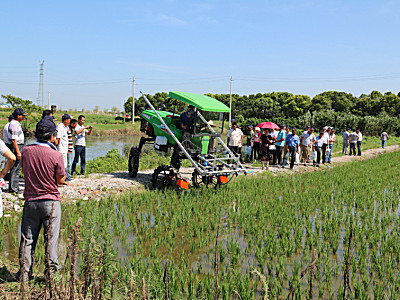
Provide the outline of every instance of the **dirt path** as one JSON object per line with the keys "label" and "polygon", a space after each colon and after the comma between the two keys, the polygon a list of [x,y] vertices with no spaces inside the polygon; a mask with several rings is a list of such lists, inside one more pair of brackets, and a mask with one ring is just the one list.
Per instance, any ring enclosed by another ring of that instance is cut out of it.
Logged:
{"label": "dirt path", "polygon": [[[127,171],[121,171],[103,174],[91,174],[87,177],[81,176],[76,177],[70,185],[60,188],[60,192],[62,197],[62,201],[69,202],[74,202],[78,199],[89,200],[95,200],[99,201],[101,198],[119,194],[124,191],[130,190],[136,192],[140,192],[144,190],[145,186],[150,186],[153,169],[139,172],[136,178],[130,178]],[[268,171],[262,171],[261,167],[254,167],[246,164],[248,175],[254,175],[261,172],[271,172],[274,174],[285,172],[297,172],[314,171],[334,167],[352,160],[361,160],[370,159],[386,153],[400,150],[399,145],[387,146],[386,149],[377,148],[364,151],[362,156],[342,156],[332,158],[332,164],[328,166],[321,165],[321,168],[316,168],[309,164],[305,168],[302,164],[291,170],[288,168],[283,169],[279,166],[270,166]],[[23,200],[8,193],[3,192],[2,196],[4,208],[5,216],[8,216],[10,211],[17,211],[22,210]],[[190,181],[193,168],[181,168],[181,172],[184,178]]]}

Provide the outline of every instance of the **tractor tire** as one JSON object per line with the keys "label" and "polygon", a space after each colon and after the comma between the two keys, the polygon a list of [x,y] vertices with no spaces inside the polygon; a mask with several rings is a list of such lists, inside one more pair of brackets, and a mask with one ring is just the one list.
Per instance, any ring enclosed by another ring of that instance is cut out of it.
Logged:
{"label": "tractor tire", "polygon": [[139,166],[139,157],[140,153],[138,147],[132,147],[129,154],[128,163],[129,176],[134,179],[137,175]]}
{"label": "tractor tire", "polygon": [[172,152],[171,158],[171,162],[170,162],[172,167],[173,167],[179,171],[180,167],[181,167],[182,161],[179,154],[179,149],[178,147],[174,147],[173,154]]}
{"label": "tractor tire", "polygon": [[164,190],[168,188],[176,187],[176,175],[171,166],[163,165],[162,165],[155,169],[153,174],[152,175],[152,187],[153,189]]}

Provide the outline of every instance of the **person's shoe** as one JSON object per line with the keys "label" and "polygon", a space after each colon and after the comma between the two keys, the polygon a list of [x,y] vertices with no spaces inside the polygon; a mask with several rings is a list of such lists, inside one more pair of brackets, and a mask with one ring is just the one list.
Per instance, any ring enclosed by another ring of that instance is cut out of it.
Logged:
{"label": "person's shoe", "polygon": [[286,168],[284,167],[286,166],[281,166],[282,169]]}
{"label": "person's shoe", "polygon": [[304,162],[304,166],[307,166],[306,162],[305,164]]}

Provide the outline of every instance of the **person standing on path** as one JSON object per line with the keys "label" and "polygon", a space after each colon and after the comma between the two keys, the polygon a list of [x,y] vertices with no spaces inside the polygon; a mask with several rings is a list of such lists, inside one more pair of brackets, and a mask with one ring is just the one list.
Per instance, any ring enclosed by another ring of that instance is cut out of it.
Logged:
{"label": "person standing on path", "polygon": [[67,171],[69,163],[68,160],[68,151],[69,145],[68,132],[71,119],[70,115],[65,113],[62,117],[62,122],[57,125],[56,130],[56,134],[55,143],[54,143],[57,147],[57,151],[58,151],[62,154],[65,168],[66,170],[66,180],[70,180],[70,176]]}
{"label": "person standing on path", "polygon": [[71,175],[73,175],[76,171],[76,167],[80,158],[81,164],[81,175],[85,175],[86,153],[86,143],[85,139],[86,135],[90,135],[92,131],[92,126],[84,126],[85,120],[85,116],[81,114],[78,118],[78,124],[75,129],[75,144],[74,151],[75,149],[75,154],[71,170]]}
{"label": "person standing on path", "polygon": [[72,140],[73,133],[75,129],[78,124],[78,121],[75,119],[71,119],[70,124],[68,127],[68,132],[67,130],[68,136],[68,148],[67,157],[66,176],[66,181],[72,181],[70,170],[70,164],[72,157],[72,152],[74,148],[73,145],[73,138]]}
{"label": "person standing on path", "polygon": [[314,145],[313,146],[313,151],[316,151],[317,155],[317,159],[313,161],[314,166],[319,167],[320,167],[321,155],[321,150],[323,145],[324,139],[324,131],[320,131],[319,135],[316,137],[316,141]]}
{"label": "person standing on path", "polygon": [[358,136],[355,129],[353,129],[349,136],[350,151],[349,156],[354,155],[355,157],[356,153],[356,146],[358,138]]}
{"label": "person standing on path", "polygon": [[12,151],[12,153],[16,156],[16,160],[10,171],[10,175],[9,192],[19,194],[19,176],[21,165],[20,167],[21,157],[21,152],[25,141],[24,139],[24,135],[21,123],[20,123],[24,118],[26,114],[22,108],[16,108],[13,113],[14,118],[10,123],[8,131],[10,136],[11,143],[5,145]]}
{"label": "person standing on path", "polygon": [[358,156],[361,156],[361,152],[362,154],[361,149],[362,141],[363,137],[361,132],[359,128],[357,131],[358,138],[357,143],[358,152]]}
{"label": "person standing on path", "polygon": [[11,135],[9,131],[9,127],[11,122],[14,118],[13,114],[11,114],[8,118],[8,123],[4,126],[3,131],[3,140],[6,145],[8,144],[12,144]]}
{"label": "person standing on path", "polygon": [[[242,142],[244,135],[241,129],[239,128],[238,127],[236,122],[232,122],[232,129],[229,130],[227,134],[227,143],[229,148],[235,155],[239,155],[239,158],[241,163],[243,162],[242,157],[241,157],[239,152],[239,148],[241,148]],[[228,161],[228,165],[232,162]]]}
{"label": "person standing on path", "polygon": [[282,155],[284,150],[285,144],[285,140],[287,135],[286,132],[286,126],[285,124],[281,124],[279,133],[277,134],[276,141],[276,154],[274,158],[274,164],[276,164],[276,159],[279,166],[282,162]]}
{"label": "person standing on path", "polygon": [[330,132],[328,142],[328,154],[326,160],[327,163],[331,164],[332,155],[333,151],[333,147],[334,143],[336,140],[335,130],[334,128],[330,128]]}
{"label": "person standing on path", "polygon": [[303,132],[303,133],[300,138],[301,151],[303,159],[303,163],[305,167],[309,157],[309,147],[313,145],[316,141],[316,139],[314,133],[314,128],[310,127],[308,130],[308,131]]}
{"label": "person standing on path", "polygon": [[381,137],[382,147],[384,150],[386,143],[386,142],[389,138],[389,136],[385,131],[383,133],[382,131]]}
{"label": "person standing on path", "polygon": [[326,154],[328,143],[330,131],[330,127],[327,126],[323,128],[324,134],[323,139],[324,137],[323,145],[321,151],[322,149],[322,161],[325,166],[326,162]]}
{"label": "person standing on path", "polygon": [[261,131],[259,127],[255,127],[254,133],[252,137],[253,146],[252,149],[251,157],[251,161],[253,161],[253,154],[254,156],[254,160],[256,161],[260,159],[260,155],[259,155],[261,140],[260,141],[261,135]]}
{"label": "person standing on path", "polygon": [[343,134],[343,146],[342,153],[345,155],[347,155],[349,146],[349,130],[351,129],[346,129],[345,133],[344,131]]}
{"label": "person standing on path", "polygon": [[[21,238],[19,251],[20,271],[16,274],[19,281],[27,281],[32,275],[34,260],[35,249],[42,225],[44,228],[44,240],[46,253],[48,249],[50,265],[50,270],[53,271],[57,270],[59,266],[58,259],[58,244],[61,220],[61,209],[60,194],[57,187],[65,183],[65,171],[62,153],[58,152],[53,144],[56,132],[56,127],[51,118],[42,118],[36,126],[35,136],[37,140],[35,144],[24,147],[22,156],[21,165],[23,170],[25,185],[24,198],[25,202],[21,224]],[[52,216],[50,229],[50,215]]]}
{"label": "person standing on path", "polygon": [[292,133],[287,136],[285,141],[286,143],[286,148],[287,152],[281,166],[283,168],[285,168],[286,163],[289,157],[291,154],[290,169],[293,169],[296,157],[296,152],[298,155],[299,151],[300,138],[296,135],[297,130],[296,126],[292,128]]}

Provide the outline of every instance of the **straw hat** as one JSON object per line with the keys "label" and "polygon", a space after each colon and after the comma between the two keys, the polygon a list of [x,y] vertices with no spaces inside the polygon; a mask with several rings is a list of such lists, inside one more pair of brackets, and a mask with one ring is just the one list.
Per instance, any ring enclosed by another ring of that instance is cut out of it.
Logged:
{"label": "straw hat", "polygon": [[216,125],[212,122],[214,121],[210,120],[207,122],[208,125],[212,127],[216,127]]}

